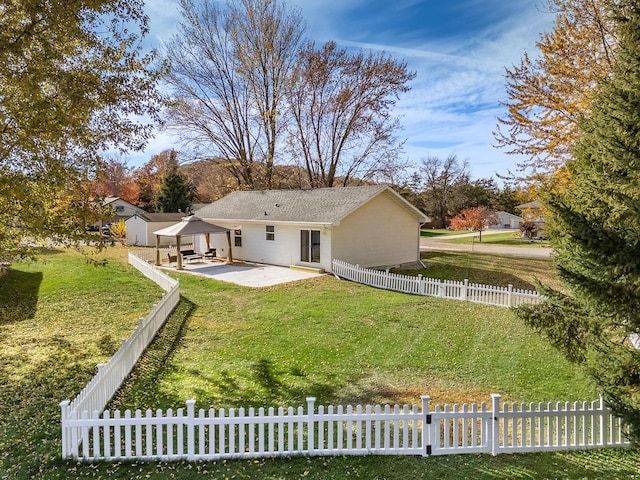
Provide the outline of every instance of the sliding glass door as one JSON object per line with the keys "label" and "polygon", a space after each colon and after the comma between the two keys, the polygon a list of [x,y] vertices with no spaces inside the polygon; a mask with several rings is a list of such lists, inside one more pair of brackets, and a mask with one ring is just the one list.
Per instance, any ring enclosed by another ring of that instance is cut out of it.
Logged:
{"label": "sliding glass door", "polygon": [[301,239],[300,243],[301,247],[301,262],[320,263],[320,231],[316,230],[301,230]]}

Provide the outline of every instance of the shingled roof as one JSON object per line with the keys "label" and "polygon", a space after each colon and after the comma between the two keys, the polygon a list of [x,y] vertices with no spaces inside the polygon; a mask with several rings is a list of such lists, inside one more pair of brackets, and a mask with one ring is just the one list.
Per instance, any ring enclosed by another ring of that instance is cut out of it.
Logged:
{"label": "shingled roof", "polygon": [[365,203],[382,193],[389,195],[421,221],[425,221],[425,216],[387,186],[376,185],[366,186],[301,190],[242,191],[234,192],[198,211],[198,216],[206,219],[236,221],[285,222],[335,224]]}
{"label": "shingled roof", "polygon": [[153,213],[145,212],[136,214],[136,216],[142,218],[148,222],[179,222],[186,215],[183,213]]}

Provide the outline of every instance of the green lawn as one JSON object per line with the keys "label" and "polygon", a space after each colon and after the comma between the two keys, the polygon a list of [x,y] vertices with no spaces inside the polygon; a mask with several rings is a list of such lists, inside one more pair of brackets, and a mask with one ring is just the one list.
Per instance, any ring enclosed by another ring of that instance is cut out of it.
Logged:
{"label": "green lawn", "polygon": [[[514,233],[509,232],[503,233],[496,233],[494,234],[489,231],[484,231],[482,234],[482,244],[492,245],[515,246],[526,248],[536,248],[541,246],[550,247],[550,242],[546,240],[535,240],[534,242],[530,242],[526,239],[521,238],[519,231]],[[477,231],[473,236],[459,238],[445,239],[446,243],[465,244],[479,243],[479,235]],[[465,232],[455,232],[459,234]]]}
{"label": "green lawn", "polygon": [[[308,394],[318,396],[318,402],[414,402],[423,392],[431,395],[434,402],[485,401],[494,390],[513,400],[579,399],[596,397],[587,380],[520,324],[509,310],[380,291],[329,277],[301,283],[256,290],[180,274],[183,301],[114,402],[117,406],[153,407],[181,407],[187,398],[197,398],[199,406],[299,405]],[[385,457],[292,459],[198,463],[148,463],[78,464],[60,459],[59,401],[75,396],[95,371],[95,363],[106,360],[160,295],[160,290],[125,264],[124,250],[117,247],[108,251],[106,266],[94,266],[74,252],[47,253],[39,263],[16,264],[0,285],[0,478],[125,478],[359,478],[637,478],[640,456],[629,450],[605,450],[594,452],[488,456],[480,455],[422,458]]]}
{"label": "green lawn", "polygon": [[536,290],[538,281],[545,285],[561,289],[561,285],[554,273],[551,260],[526,258],[473,252],[456,252],[430,251],[421,253],[421,259],[427,268],[416,270],[401,270],[396,273],[415,275],[421,274],[425,277],[449,280],[462,281],[466,279],[473,283],[501,286],[513,285],[514,288]]}
{"label": "green lawn", "polygon": [[421,229],[420,235],[424,237],[439,237],[444,236],[457,235],[461,233],[461,232],[451,230],[443,229]]}
{"label": "green lawn", "polygon": [[596,394],[585,378],[521,324],[508,309],[415,296],[379,290],[327,276],[311,281],[259,290],[225,284],[188,275],[180,275],[181,291],[194,310],[184,324],[180,345],[160,375],[155,374],[149,384],[136,383],[118,399],[117,405],[130,408],[142,403],[163,407],[181,405],[186,399],[195,398],[202,407],[303,405],[306,396],[316,396],[319,404],[418,402],[420,394],[430,394],[435,402],[488,401],[490,393],[497,392],[512,400],[533,401],[595,398]]}

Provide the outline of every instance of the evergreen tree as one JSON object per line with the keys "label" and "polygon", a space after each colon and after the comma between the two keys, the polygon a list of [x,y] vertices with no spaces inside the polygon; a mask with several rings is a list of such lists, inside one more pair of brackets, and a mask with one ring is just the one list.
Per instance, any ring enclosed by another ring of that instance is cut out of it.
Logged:
{"label": "evergreen tree", "polygon": [[546,199],[551,213],[550,226],[556,249],[559,275],[571,291],[570,296],[545,288],[549,299],[541,306],[532,306],[519,309],[519,313],[527,323],[543,334],[572,361],[583,365],[595,381],[612,410],[627,421],[635,440],[640,439],[640,350],[636,349],[640,327],[640,2],[632,0],[610,2],[611,14],[617,25],[619,44],[612,76],[602,81],[593,102],[589,119],[582,124],[583,133],[574,157],[568,164],[572,179],[564,193]]}
{"label": "evergreen tree", "polygon": [[192,189],[190,184],[186,178],[179,171],[179,166],[176,157],[176,152],[172,150],[170,156],[161,187],[156,197],[155,202],[157,212],[166,213],[187,212],[191,206],[192,202]]}

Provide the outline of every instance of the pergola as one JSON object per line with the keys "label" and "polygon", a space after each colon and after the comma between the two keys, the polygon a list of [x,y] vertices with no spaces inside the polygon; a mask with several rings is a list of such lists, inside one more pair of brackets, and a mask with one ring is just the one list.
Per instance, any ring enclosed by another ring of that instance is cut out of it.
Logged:
{"label": "pergola", "polygon": [[182,269],[182,257],[180,253],[182,236],[204,234],[206,238],[207,250],[210,250],[210,234],[226,234],[229,250],[228,261],[233,261],[231,243],[230,229],[206,222],[195,215],[183,217],[181,222],[153,232],[156,236],[156,265],[160,265],[160,236],[173,236],[176,238],[177,258],[177,269]]}

